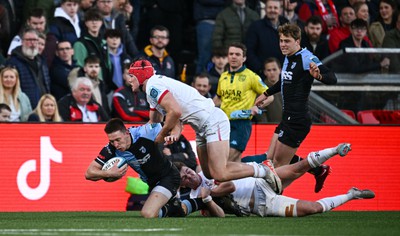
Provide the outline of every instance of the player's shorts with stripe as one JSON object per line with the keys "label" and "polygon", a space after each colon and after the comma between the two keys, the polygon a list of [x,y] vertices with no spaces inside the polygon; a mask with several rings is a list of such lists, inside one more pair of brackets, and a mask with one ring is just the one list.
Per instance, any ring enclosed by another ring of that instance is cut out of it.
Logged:
{"label": "player's shorts with stripe", "polygon": [[202,127],[198,130],[195,129],[196,135],[196,141],[198,146],[202,146],[212,142],[219,141],[229,140],[230,134],[230,124],[228,118],[224,112],[216,106],[211,114],[204,123]]}
{"label": "player's shorts with stripe", "polygon": [[254,208],[252,213],[261,216],[274,216],[289,217],[293,217],[297,216],[296,204],[299,199],[296,199],[276,194],[266,182],[262,178],[257,178],[255,183],[256,185],[254,189]]}
{"label": "player's shorts with stripe", "polygon": [[159,192],[166,196],[169,199],[175,196],[176,195],[179,188],[181,179],[179,170],[174,166],[176,165],[172,165],[171,171],[165,176],[160,179],[159,182],[155,183],[155,186],[152,190],[151,188],[153,184],[149,183],[150,188],[152,193],[154,191]]}

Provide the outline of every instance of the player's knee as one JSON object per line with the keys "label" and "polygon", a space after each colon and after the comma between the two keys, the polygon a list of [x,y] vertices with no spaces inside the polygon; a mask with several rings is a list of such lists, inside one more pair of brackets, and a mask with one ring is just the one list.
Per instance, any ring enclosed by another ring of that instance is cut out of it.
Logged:
{"label": "player's knee", "polygon": [[158,214],[154,212],[148,210],[142,209],[141,212],[140,211],[142,217],[147,218],[154,218],[158,217]]}
{"label": "player's knee", "polygon": [[211,175],[213,179],[219,182],[225,182],[229,180],[227,177],[228,176],[224,173],[227,171],[218,171],[216,172],[212,172]]}

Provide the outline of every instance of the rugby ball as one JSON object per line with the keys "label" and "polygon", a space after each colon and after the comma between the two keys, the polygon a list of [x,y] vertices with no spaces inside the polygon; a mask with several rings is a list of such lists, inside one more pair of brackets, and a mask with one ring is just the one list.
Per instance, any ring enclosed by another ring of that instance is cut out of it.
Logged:
{"label": "rugby ball", "polygon": [[[105,171],[106,171],[110,169],[118,162],[118,168],[120,168],[127,164],[127,162],[125,158],[121,157],[114,157],[110,159],[103,165],[102,170]],[[119,179],[117,178],[104,178],[104,181],[109,182],[113,182]]]}

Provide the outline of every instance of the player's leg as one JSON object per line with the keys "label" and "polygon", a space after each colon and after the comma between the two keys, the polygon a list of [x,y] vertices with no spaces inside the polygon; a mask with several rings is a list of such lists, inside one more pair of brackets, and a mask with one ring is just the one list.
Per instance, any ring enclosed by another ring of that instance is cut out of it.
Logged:
{"label": "player's leg", "polygon": [[[281,166],[288,165],[290,162],[293,156],[296,152],[298,148],[297,147],[295,148],[285,144],[277,140],[277,142],[275,144],[274,154],[271,158],[273,161],[275,167],[277,168]],[[269,157],[269,152],[268,155]]]}
{"label": "player's leg", "polygon": [[310,169],[315,167],[315,162],[319,166],[329,159],[338,154],[343,157],[346,156],[351,149],[351,145],[347,143],[342,143],[338,145],[338,146],[321,150],[322,151],[311,152],[306,159],[304,159],[296,163],[289,165],[282,166],[276,169],[277,174],[281,179],[283,187],[284,188],[291,184],[294,180],[300,177]]}
{"label": "player's leg", "polygon": [[141,211],[141,215],[145,218],[154,218],[159,217],[159,212],[162,207],[169,201],[170,197],[167,196],[163,193],[156,191],[153,190],[150,194],[143,207]]}
{"label": "player's leg", "polygon": [[330,197],[324,198],[319,200],[315,202],[299,201],[297,206],[298,212],[298,216],[302,216],[330,211],[335,208],[344,204],[351,200],[358,199],[371,199],[375,197],[375,195],[373,191],[367,189],[363,190],[360,190],[354,187],[347,192],[348,193]]}

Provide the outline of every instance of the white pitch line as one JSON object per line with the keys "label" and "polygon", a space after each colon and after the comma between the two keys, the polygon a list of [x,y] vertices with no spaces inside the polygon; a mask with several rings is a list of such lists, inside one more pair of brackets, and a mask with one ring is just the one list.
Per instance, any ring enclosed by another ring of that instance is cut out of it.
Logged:
{"label": "white pitch line", "polygon": [[[88,232],[95,233],[99,233],[99,235],[102,235],[102,233],[118,233],[141,232],[160,232],[164,231],[171,232],[182,231],[182,228],[150,228],[146,229],[0,229],[0,235],[19,235],[23,234],[28,235],[51,235],[57,233],[68,232],[83,233],[83,234]],[[119,234],[114,234],[117,235]]]}

